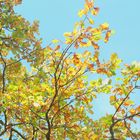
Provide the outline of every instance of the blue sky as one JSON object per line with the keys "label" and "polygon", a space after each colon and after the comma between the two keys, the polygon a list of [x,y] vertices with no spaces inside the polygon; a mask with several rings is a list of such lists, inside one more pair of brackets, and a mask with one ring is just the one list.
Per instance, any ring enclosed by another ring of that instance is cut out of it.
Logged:
{"label": "blue sky", "polygon": [[[128,2],[128,0],[96,0],[95,4],[100,7],[100,12],[98,16],[94,19],[97,24],[99,23],[108,22],[112,28],[116,30],[116,34],[112,37],[109,43],[110,44],[104,45],[103,54],[102,54],[104,58],[108,57],[110,53],[115,52],[117,52],[122,59],[123,59],[125,63],[127,62],[129,63],[135,60],[139,60],[140,54],[139,56],[140,50],[139,52],[140,40],[140,34],[139,36],[140,30],[140,7],[139,9],[140,1],[136,0]],[[40,33],[44,40],[49,42],[51,39],[56,38],[62,39],[63,35],[63,33],[67,31],[71,31],[73,28],[74,23],[78,20],[77,11],[84,6],[83,5],[84,0],[68,0],[70,1],[62,0],[54,0],[56,1],[48,0],[23,0],[23,4],[17,7],[16,6],[16,11],[22,15],[29,20],[32,21],[36,19],[40,21]]]}
{"label": "blue sky", "polygon": [[[109,43],[103,45],[102,54],[102,58],[108,58],[112,52],[118,53],[120,58],[122,58],[124,63],[130,63],[133,61],[140,61],[140,48],[139,50],[140,44],[140,8],[139,9],[140,4],[140,0],[135,0],[131,1],[125,0],[96,0],[95,4],[100,8],[100,12],[98,16],[94,20],[96,24],[100,24],[106,22],[110,23],[110,28],[115,29],[116,33],[111,39]],[[23,0],[23,4],[15,8],[17,13],[21,14],[23,16],[31,22],[36,19],[40,21],[40,31],[42,38],[46,42],[42,44],[49,43],[53,38],[63,39],[63,33],[67,31],[72,31],[74,23],[78,20],[77,11],[83,7],[84,0]],[[100,95],[98,99],[95,102],[97,107],[95,111],[96,113],[96,118],[103,115],[107,112],[112,112],[113,108],[109,108],[109,104],[107,102],[107,97]],[[103,104],[105,105],[103,109]],[[102,107],[101,105],[102,102]]]}

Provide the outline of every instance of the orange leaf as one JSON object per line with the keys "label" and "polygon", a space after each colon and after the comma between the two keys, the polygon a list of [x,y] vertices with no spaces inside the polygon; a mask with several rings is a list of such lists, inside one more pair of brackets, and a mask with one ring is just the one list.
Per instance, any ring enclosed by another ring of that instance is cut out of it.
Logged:
{"label": "orange leaf", "polygon": [[80,42],[81,46],[84,46],[88,43],[85,42]]}
{"label": "orange leaf", "polygon": [[109,24],[108,23],[104,23],[100,25],[100,28],[103,30],[108,30],[109,28]]}
{"label": "orange leaf", "polygon": [[57,45],[54,50],[55,51],[59,50],[60,49],[60,45]]}
{"label": "orange leaf", "polygon": [[77,47],[79,47],[77,42],[76,42],[74,47],[77,49],[79,48]]}
{"label": "orange leaf", "polygon": [[129,106],[129,103],[127,102],[124,103],[125,106]]}
{"label": "orange leaf", "polygon": [[140,111],[140,107],[139,105],[136,109],[139,113]]}
{"label": "orange leaf", "polygon": [[96,43],[94,46],[95,49],[99,49],[99,47]]}
{"label": "orange leaf", "polygon": [[97,15],[99,12],[99,8],[98,7],[94,7],[93,11],[92,9],[91,12],[92,15]]}
{"label": "orange leaf", "polygon": [[89,70],[93,70],[94,66],[94,64],[88,64],[88,68]]}
{"label": "orange leaf", "polygon": [[109,40],[110,35],[111,37],[111,31],[107,31],[104,41],[106,44]]}
{"label": "orange leaf", "polygon": [[99,48],[98,44],[97,44],[93,42],[91,42],[94,48],[95,49],[99,49]]}
{"label": "orange leaf", "polygon": [[65,31],[64,36],[69,37],[72,35],[71,32],[66,32]]}
{"label": "orange leaf", "polygon": [[54,50],[49,46],[47,46],[47,49],[51,51]]}
{"label": "orange leaf", "polygon": [[78,57],[77,54],[74,54],[73,59],[74,64],[78,64],[80,62]]}
{"label": "orange leaf", "polygon": [[89,9],[93,7],[93,2],[88,2],[90,1],[86,0],[86,5],[87,5]]}
{"label": "orange leaf", "polygon": [[124,106],[131,106],[133,103],[133,101],[129,100],[128,100],[124,102]]}
{"label": "orange leaf", "polygon": [[136,113],[136,110],[134,109],[132,109],[129,111],[132,115]]}
{"label": "orange leaf", "polygon": [[14,1],[16,5],[21,4],[22,0],[14,0]]}
{"label": "orange leaf", "polygon": [[103,68],[99,68],[98,70],[97,68],[97,73],[106,73],[107,71]]}

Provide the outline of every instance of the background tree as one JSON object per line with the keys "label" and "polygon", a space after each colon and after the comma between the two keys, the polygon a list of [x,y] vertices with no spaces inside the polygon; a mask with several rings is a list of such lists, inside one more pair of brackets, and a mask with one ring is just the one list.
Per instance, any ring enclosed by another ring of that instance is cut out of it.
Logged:
{"label": "background tree", "polygon": [[[140,66],[137,62],[131,65],[127,65],[121,70],[122,76],[117,79],[119,84],[113,84],[117,82],[112,82],[121,61],[115,53],[111,55],[109,60],[101,61],[99,57],[100,53],[100,47],[99,42],[103,41],[107,43],[112,33],[107,23],[100,24],[98,27],[95,27],[92,17],[97,15],[100,9],[94,6],[94,1],[85,0],[84,8],[77,13],[81,18],[80,22],[76,22],[73,31],[64,33],[65,39],[64,41],[54,39],[51,43],[46,46],[41,47],[41,40],[38,36],[38,22],[36,21],[31,25],[27,20],[14,12],[14,6],[22,2],[18,0],[1,0],[0,3],[0,77],[0,85],[1,89],[0,96],[0,113],[1,117],[0,122],[0,135],[3,138],[7,137],[10,139],[35,139],[60,140],[65,139],[90,140],[100,140],[109,139],[113,140],[130,138],[135,139],[139,139],[139,132],[134,132],[130,129],[132,124],[140,115],[140,107],[132,101],[130,97],[134,90],[139,89]],[[110,104],[114,106],[115,110],[114,114],[108,114],[98,120],[93,120],[90,114],[93,114],[94,106],[93,99],[100,93],[110,94]],[[97,79],[88,78],[92,75],[97,75],[102,77]]]}

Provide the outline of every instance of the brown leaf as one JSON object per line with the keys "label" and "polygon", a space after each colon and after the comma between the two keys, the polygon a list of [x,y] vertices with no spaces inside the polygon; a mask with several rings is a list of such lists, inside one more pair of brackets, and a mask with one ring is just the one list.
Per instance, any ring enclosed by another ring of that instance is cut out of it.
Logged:
{"label": "brown leaf", "polygon": [[22,0],[14,0],[14,3],[17,5],[22,3]]}

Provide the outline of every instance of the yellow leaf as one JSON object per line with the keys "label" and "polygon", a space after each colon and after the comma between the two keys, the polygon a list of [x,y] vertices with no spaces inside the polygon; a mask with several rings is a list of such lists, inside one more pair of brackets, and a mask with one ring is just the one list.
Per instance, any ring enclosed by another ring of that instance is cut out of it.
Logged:
{"label": "yellow leaf", "polygon": [[112,102],[116,101],[116,97],[114,96],[110,96],[110,102]]}
{"label": "yellow leaf", "polygon": [[79,109],[80,112],[83,112],[84,111],[84,107],[82,105]]}
{"label": "yellow leaf", "polygon": [[68,37],[72,35],[71,32],[66,32],[65,31],[64,36],[66,36]]}
{"label": "yellow leaf", "polygon": [[58,44],[59,40],[55,39],[51,41],[53,42],[52,43],[56,44],[57,42]]}
{"label": "yellow leaf", "polygon": [[90,24],[94,24],[94,22],[90,17],[89,22]]}
{"label": "yellow leaf", "polygon": [[66,38],[66,39],[65,43],[68,44],[72,43],[72,39],[70,38]]}
{"label": "yellow leaf", "polygon": [[78,16],[81,17],[83,16],[85,12],[83,11],[85,10],[81,10],[78,12]]}
{"label": "yellow leaf", "polygon": [[94,134],[90,139],[93,140],[98,140],[98,136]]}
{"label": "yellow leaf", "polygon": [[111,59],[112,60],[116,60],[118,57],[119,56],[115,53],[111,54],[110,60]]}
{"label": "yellow leaf", "polygon": [[0,41],[0,45],[2,45],[2,43],[4,42]]}
{"label": "yellow leaf", "polygon": [[88,136],[86,135],[82,136],[84,137],[84,140],[89,140]]}
{"label": "yellow leaf", "polygon": [[87,4],[85,4],[85,8],[83,10],[84,14],[87,14],[89,10],[89,8]]}
{"label": "yellow leaf", "polygon": [[91,52],[90,52],[86,50],[83,54],[83,57],[86,57],[91,55]]}
{"label": "yellow leaf", "polygon": [[2,27],[1,22],[0,24],[0,30]]}
{"label": "yellow leaf", "polygon": [[107,30],[109,28],[109,24],[108,23],[104,23],[100,25],[100,26],[102,30]]}

